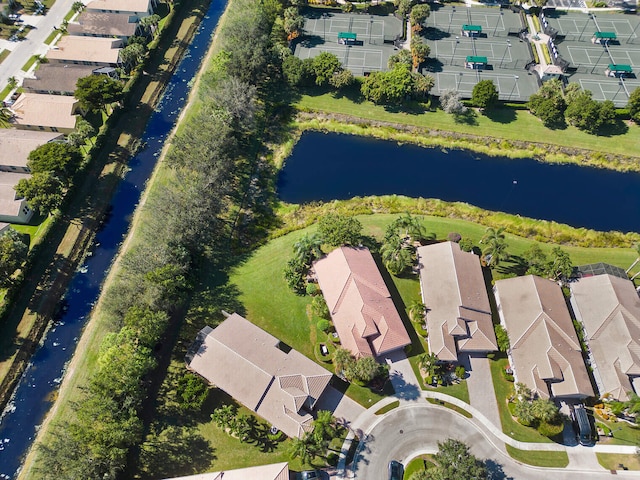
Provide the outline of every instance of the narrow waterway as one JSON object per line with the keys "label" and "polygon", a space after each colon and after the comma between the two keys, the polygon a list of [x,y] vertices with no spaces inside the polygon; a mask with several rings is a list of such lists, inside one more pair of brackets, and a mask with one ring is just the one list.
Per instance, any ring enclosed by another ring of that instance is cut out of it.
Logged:
{"label": "narrow waterway", "polygon": [[191,81],[198,70],[210,44],[212,34],[226,5],[226,0],[213,0],[192,41],[166,89],[159,105],[150,119],[142,138],[146,148],[129,161],[130,169],[120,184],[111,203],[111,214],[98,234],[92,253],[73,278],[64,301],[63,313],[34,355],[16,390],[12,401],[7,408],[0,422],[0,478],[14,478],[43,418],[50,407],[63,375],[64,369],[72,356],[80,334],[100,293],[100,289],[121,243],[127,232],[136,206],[156,163],[165,141],[186,102],[191,86]]}
{"label": "narrow waterway", "polygon": [[280,199],[292,203],[346,199],[358,196],[399,194],[411,197],[433,198],[464,202],[489,210],[507,212],[537,219],[551,220],[570,225],[605,231],[612,230],[640,232],[640,174],[619,172],[572,165],[559,165],[543,163],[530,159],[511,159],[504,157],[493,157],[468,151],[431,148],[348,135],[307,132],[302,136],[280,174],[278,188]]}

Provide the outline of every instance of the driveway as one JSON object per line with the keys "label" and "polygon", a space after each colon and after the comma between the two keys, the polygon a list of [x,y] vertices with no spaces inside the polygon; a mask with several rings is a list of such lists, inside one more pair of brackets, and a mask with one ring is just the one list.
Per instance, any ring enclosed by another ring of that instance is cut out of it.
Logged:
{"label": "driveway", "polygon": [[405,353],[402,348],[384,355],[384,360],[389,366],[389,377],[394,388],[395,396],[403,400],[418,400],[422,392],[415,374]]}
{"label": "driveway", "polygon": [[318,401],[316,405],[316,410],[327,410],[333,412],[333,416],[342,424],[349,427],[356,419],[366,411],[366,409],[354,401],[331,386],[329,386]]}
{"label": "driveway", "polygon": [[[367,480],[386,480],[387,465],[390,460],[394,459],[405,463],[417,455],[424,453],[434,453],[437,449],[437,442],[450,438],[461,440],[469,445],[473,454],[487,462],[493,480],[505,479],[534,480],[549,478],[556,480],[600,480],[611,476],[605,470],[589,471],[588,466],[583,470],[552,469],[527,466],[515,461],[502,451],[504,445],[496,445],[497,440],[489,438],[470,420],[445,408],[429,404],[424,400],[399,407],[381,417],[366,431],[364,446],[353,461],[353,478]],[[640,478],[640,472],[618,471],[618,478]]]}
{"label": "driveway", "polygon": [[491,374],[489,359],[484,356],[480,356],[460,355],[459,360],[461,364],[465,366],[469,373],[467,380],[468,391],[469,391],[470,404],[482,413],[499,429],[501,429],[501,422]]}

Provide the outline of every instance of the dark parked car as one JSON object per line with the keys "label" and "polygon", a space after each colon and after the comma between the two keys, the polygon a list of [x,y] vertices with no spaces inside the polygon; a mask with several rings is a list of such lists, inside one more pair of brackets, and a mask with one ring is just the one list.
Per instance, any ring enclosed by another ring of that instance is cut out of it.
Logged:
{"label": "dark parked car", "polygon": [[388,466],[389,474],[389,480],[402,480],[404,475],[404,469],[403,464],[395,460],[390,461]]}
{"label": "dark parked car", "polygon": [[296,478],[300,480],[307,480],[322,479],[322,472],[319,470],[315,470],[313,471],[304,471],[297,474]]}

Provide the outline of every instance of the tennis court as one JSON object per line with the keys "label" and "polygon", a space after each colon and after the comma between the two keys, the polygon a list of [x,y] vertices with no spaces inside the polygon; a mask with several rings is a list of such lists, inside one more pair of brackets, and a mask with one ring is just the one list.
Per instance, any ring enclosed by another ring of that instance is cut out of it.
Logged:
{"label": "tennis court", "polygon": [[565,47],[566,54],[562,50],[563,57],[569,61],[574,67],[585,66],[593,66],[600,65],[605,66],[609,64],[623,64],[630,65],[636,69],[640,69],[640,49],[634,49],[618,48],[614,45],[607,48],[605,46],[597,45],[590,46],[572,45],[570,44]]}
{"label": "tennis court", "polygon": [[450,7],[434,8],[426,23],[426,28],[433,28],[442,32],[446,32],[455,35],[460,34],[463,25],[477,25],[482,27],[482,37],[506,37],[509,32],[518,32],[522,27],[519,15],[509,10],[504,10],[497,8],[475,8],[463,6],[454,6]]}
{"label": "tennis court", "polygon": [[558,34],[565,37],[565,40],[572,41],[589,41],[594,33],[598,31],[616,33],[618,39],[621,44],[631,44],[638,40],[640,33],[640,19],[635,16],[604,13],[602,14],[590,14],[567,12],[551,11],[545,10],[545,16],[551,27],[558,31]]}
{"label": "tennis court", "polygon": [[367,43],[377,45],[383,44],[385,40],[390,43],[401,33],[402,25],[401,21],[394,17],[390,16],[383,17],[381,16],[365,15],[345,14],[333,12],[328,12],[305,19],[304,31],[306,35],[317,37],[326,42],[337,42],[339,33],[347,32],[356,34],[359,42]]}
{"label": "tennis court", "polygon": [[378,49],[369,49],[362,47],[348,45],[342,46],[333,46],[324,45],[309,49],[304,49],[300,53],[299,58],[303,59],[308,58],[312,58],[323,52],[327,52],[336,55],[342,64],[354,73],[362,71],[372,72],[373,71],[380,71],[386,68],[388,57],[384,56],[382,51]]}
{"label": "tennis court", "polygon": [[456,40],[447,38],[434,43],[432,47],[432,55],[438,58],[444,63],[458,65],[463,65],[467,56],[484,56],[488,58],[488,63],[496,68],[511,64],[514,60],[512,53],[513,44],[505,41],[501,42],[495,42],[467,37]]}
{"label": "tennis court", "polygon": [[509,101],[527,101],[531,95],[535,93],[538,89],[538,84],[534,76],[530,75],[526,72],[520,72],[516,74],[499,73],[490,71],[483,71],[463,69],[454,69],[443,72],[439,72],[434,75],[436,81],[433,92],[438,95],[447,90],[453,89],[459,91],[463,98],[470,98],[474,87],[479,81],[486,80],[492,80],[498,90],[500,100]]}
{"label": "tennis court", "polygon": [[637,88],[640,87],[640,80],[636,79],[622,79],[605,77],[595,80],[593,76],[577,74],[571,77],[571,81],[579,84],[585,90],[591,91],[594,99],[599,101],[610,100],[619,108],[624,107],[628,102],[629,95]]}

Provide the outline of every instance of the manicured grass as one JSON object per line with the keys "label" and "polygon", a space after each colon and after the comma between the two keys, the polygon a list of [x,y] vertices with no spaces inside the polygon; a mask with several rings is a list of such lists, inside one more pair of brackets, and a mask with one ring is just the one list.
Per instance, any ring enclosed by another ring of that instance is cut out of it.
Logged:
{"label": "manicured grass", "polygon": [[39,57],[38,55],[32,55],[31,57],[24,65],[21,69],[25,72],[29,71],[30,68],[38,61]]}
{"label": "manicured grass", "polygon": [[600,465],[609,470],[624,470],[619,466],[621,465],[630,470],[640,470],[640,456],[638,455],[610,454],[602,453],[596,453],[596,456]]}
{"label": "manicured grass", "polygon": [[10,55],[11,51],[9,50],[0,50],[0,63]]}
{"label": "manicured grass", "polygon": [[58,30],[54,30],[48,35],[44,42],[45,44],[50,45],[51,45],[54,40],[61,32]]}
{"label": "manicured grass", "polygon": [[628,445],[635,445],[640,446],[640,427],[634,427],[622,421],[613,422],[609,420],[605,420],[595,413],[595,418],[596,422],[605,426],[605,433],[613,432],[613,437],[601,436],[599,442],[607,444]]}
{"label": "manicured grass", "polygon": [[53,221],[53,216],[48,216],[44,218],[34,216],[29,225],[17,224],[12,224],[11,228],[21,233],[29,235],[30,244],[30,248],[40,241],[41,237],[47,230],[48,225]]}
{"label": "manicured grass", "polygon": [[395,401],[381,408],[374,413],[377,415],[382,415],[398,407],[399,405],[399,401]]}
{"label": "manicured grass", "polygon": [[425,399],[430,403],[436,405],[444,406],[444,407],[455,411],[459,413],[467,418],[473,418],[472,414],[464,409],[457,406],[449,402],[439,400],[430,398]]}
{"label": "manicured grass", "polygon": [[352,101],[347,96],[337,97],[329,93],[323,94],[303,94],[296,104],[299,109],[350,115],[370,120],[395,123],[469,134],[500,139],[524,141],[536,143],[541,142],[567,147],[578,147],[597,151],[610,152],[627,156],[640,156],[637,147],[640,142],[640,128],[632,124],[626,134],[607,137],[590,135],[570,126],[561,130],[552,130],[545,127],[540,120],[525,110],[498,109],[487,116],[478,114],[472,124],[458,123],[453,115],[449,115],[440,110],[411,113],[392,111],[367,101]]}
{"label": "manicured grass", "polygon": [[526,451],[517,449],[509,445],[505,445],[507,451],[511,457],[518,461],[529,465],[552,468],[563,468],[567,466],[570,461],[566,452],[534,451]]}
{"label": "manicured grass", "polygon": [[[507,381],[502,375],[502,371],[508,363],[507,358],[498,358],[500,359],[490,360],[490,364],[494,388],[498,405],[503,432],[516,440],[524,442],[552,443],[550,439],[541,435],[533,428],[524,426],[519,423],[512,417],[507,405],[507,400],[513,393],[513,383]],[[521,460],[513,455],[516,459]]]}
{"label": "manicured grass", "polygon": [[414,473],[418,472],[422,472],[436,465],[431,461],[431,455],[422,455],[415,458],[408,462],[408,463],[405,467],[403,479],[405,480],[409,480]]}
{"label": "manicured grass", "polygon": [[65,15],[64,20],[69,21],[71,20],[76,13],[77,12],[73,9],[72,9]]}

